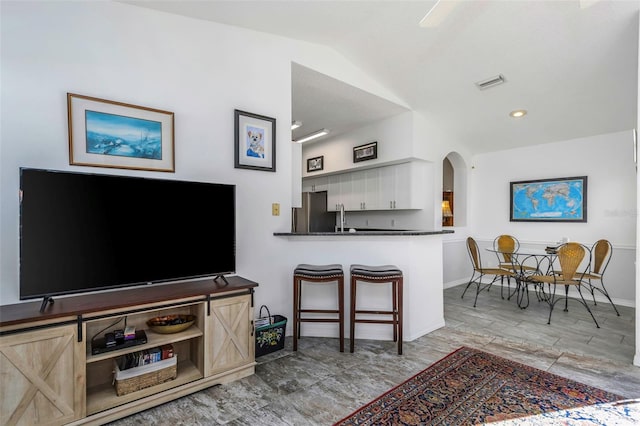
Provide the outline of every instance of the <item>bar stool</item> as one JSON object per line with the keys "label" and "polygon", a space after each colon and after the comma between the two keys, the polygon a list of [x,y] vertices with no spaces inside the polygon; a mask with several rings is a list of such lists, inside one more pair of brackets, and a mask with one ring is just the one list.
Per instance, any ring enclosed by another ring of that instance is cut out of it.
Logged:
{"label": "bar stool", "polygon": [[[344,273],[341,264],[316,265],[308,264],[298,264],[294,271],[293,282],[294,291],[293,302],[294,319],[293,322],[293,350],[297,352],[297,342],[300,337],[300,322],[339,322],[340,352],[344,352]],[[317,283],[337,283],[338,298],[337,309],[333,310],[321,309],[302,309],[302,285],[303,281]],[[311,317],[303,318],[301,314],[309,314],[307,313],[338,314],[338,318],[321,318]]]}
{"label": "bar stool", "polygon": [[[366,265],[355,264],[350,267],[351,280],[350,285],[351,304],[350,319],[350,352],[354,353],[355,333],[355,323],[368,323],[393,324],[393,336],[394,340],[398,345],[398,354],[402,356],[403,294],[403,273],[397,266],[393,265],[370,266]],[[392,297],[392,310],[388,311],[372,310],[358,310],[356,307],[356,290],[358,281],[372,283],[377,283],[382,284],[391,283]],[[391,315],[392,319],[357,319],[356,314],[377,315]]]}

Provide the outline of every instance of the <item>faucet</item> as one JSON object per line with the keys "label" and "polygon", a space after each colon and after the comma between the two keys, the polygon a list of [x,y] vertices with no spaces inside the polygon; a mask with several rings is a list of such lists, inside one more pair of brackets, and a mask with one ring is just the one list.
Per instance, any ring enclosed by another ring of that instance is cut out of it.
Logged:
{"label": "faucet", "polygon": [[339,206],[340,210],[340,232],[344,232],[345,219],[345,212],[344,205],[342,202]]}

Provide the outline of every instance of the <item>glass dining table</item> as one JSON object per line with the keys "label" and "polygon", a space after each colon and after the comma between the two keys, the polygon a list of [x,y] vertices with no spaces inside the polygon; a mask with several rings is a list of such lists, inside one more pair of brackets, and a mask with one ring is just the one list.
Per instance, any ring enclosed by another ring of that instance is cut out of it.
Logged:
{"label": "glass dining table", "polygon": [[[548,249],[521,247],[516,251],[503,251],[493,248],[487,248],[486,250],[496,254],[501,265],[510,264],[509,270],[513,272],[516,282],[516,286],[513,293],[509,294],[508,300],[515,294],[517,305],[522,309],[526,309],[529,305],[529,285],[533,282],[528,278],[534,275],[544,275],[551,274],[554,269],[553,266],[557,258],[557,253],[555,249],[547,248]],[[544,292],[536,286],[535,291],[536,296],[539,301],[545,300]]]}

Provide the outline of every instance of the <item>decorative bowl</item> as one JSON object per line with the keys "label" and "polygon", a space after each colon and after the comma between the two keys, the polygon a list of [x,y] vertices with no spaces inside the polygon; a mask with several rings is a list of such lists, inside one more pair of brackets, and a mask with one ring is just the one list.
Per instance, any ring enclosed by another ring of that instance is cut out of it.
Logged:
{"label": "decorative bowl", "polygon": [[147,324],[151,330],[157,333],[166,334],[177,333],[185,330],[191,326],[196,321],[196,316],[192,315],[167,315],[165,316],[156,317],[148,320]]}

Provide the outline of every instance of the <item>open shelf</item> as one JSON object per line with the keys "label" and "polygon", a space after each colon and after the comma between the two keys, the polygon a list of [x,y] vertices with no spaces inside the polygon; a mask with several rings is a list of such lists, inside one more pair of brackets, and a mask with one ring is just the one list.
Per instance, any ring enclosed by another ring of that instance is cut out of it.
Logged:
{"label": "open shelf", "polygon": [[171,380],[160,384],[121,396],[117,396],[115,387],[109,383],[103,384],[87,389],[87,415],[93,414],[148,396],[203,378],[203,376],[199,369],[189,360],[185,360],[178,363],[176,379]]}
{"label": "open shelf", "polygon": [[154,332],[150,329],[145,330],[147,338],[147,343],[143,344],[94,355],[91,354],[91,347],[89,343],[87,346],[87,357],[86,362],[91,363],[113,358],[129,353],[160,346],[164,344],[174,343],[199,337],[203,335],[203,333],[195,324],[188,329],[179,333],[169,334],[162,334]]}

